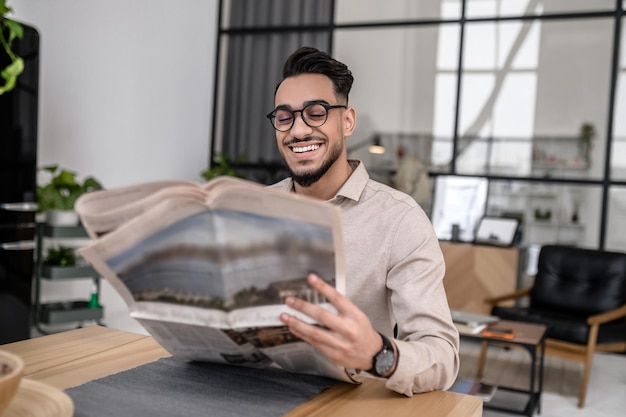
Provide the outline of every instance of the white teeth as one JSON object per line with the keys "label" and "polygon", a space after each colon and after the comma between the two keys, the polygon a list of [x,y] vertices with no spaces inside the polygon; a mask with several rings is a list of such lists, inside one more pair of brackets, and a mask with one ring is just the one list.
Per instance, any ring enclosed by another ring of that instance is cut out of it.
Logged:
{"label": "white teeth", "polygon": [[300,147],[293,147],[292,150],[293,152],[298,153],[302,153],[312,151],[319,149],[320,146],[318,145],[308,145],[310,146]]}

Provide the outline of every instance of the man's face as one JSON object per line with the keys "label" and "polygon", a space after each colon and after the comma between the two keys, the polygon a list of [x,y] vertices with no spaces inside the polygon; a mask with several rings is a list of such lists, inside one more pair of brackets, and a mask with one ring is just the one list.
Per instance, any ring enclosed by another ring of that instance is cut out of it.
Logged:
{"label": "man's face", "polygon": [[[281,155],[288,167],[292,178],[303,187],[307,187],[316,182],[328,172],[339,158],[345,155],[345,148],[346,124],[353,123],[345,117],[350,117],[353,112],[341,108],[328,110],[328,118],[322,126],[313,128],[307,125],[303,120],[300,112],[296,113],[294,123],[290,130],[283,132],[276,131],[277,146]],[[275,107],[281,106],[293,110],[299,110],[312,102],[318,102],[330,105],[347,104],[338,101],[334,93],[332,81],[326,76],[319,74],[302,74],[282,80],[275,96]]]}

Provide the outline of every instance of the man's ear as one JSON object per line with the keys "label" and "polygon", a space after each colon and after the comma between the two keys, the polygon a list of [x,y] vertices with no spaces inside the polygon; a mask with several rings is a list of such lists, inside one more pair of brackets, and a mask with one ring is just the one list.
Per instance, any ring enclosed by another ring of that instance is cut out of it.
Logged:
{"label": "man's ear", "polygon": [[343,126],[344,132],[343,132],[345,137],[352,135],[356,125],[356,110],[352,107],[348,107],[344,113],[344,122]]}

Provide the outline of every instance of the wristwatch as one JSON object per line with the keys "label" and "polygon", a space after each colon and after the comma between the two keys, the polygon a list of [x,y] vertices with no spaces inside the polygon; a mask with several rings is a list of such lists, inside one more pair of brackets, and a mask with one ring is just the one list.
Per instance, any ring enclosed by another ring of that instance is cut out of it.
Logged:
{"label": "wristwatch", "polygon": [[370,370],[366,371],[371,374],[376,376],[383,377],[391,371],[394,367],[396,361],[396,357],[393,345],[390,341],[386,336],[379,332],[382,339],[383,345],[382,349],[373,357],[373,366]]}

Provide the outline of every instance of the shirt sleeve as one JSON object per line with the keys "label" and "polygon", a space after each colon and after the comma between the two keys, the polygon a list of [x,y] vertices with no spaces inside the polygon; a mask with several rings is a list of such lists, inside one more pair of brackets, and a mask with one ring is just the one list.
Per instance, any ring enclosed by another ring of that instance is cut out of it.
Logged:
{"label": "shirt sleeve", "polygon": [[399,221],[395,230],[389,262],[390,268],[387,278],[387,286],[390,291],[392,311],[398,326],[398,334],[395,342],[399,352],[399,356],[396,370],[386,383],[387,388],[408,396],[417,393],[450,388],[457,376],[459,368],[459,335],[452,321],[449,307],[443,284],[445,265],[439,243],[430,222],[421,208],[416,207],[411,210]]}

